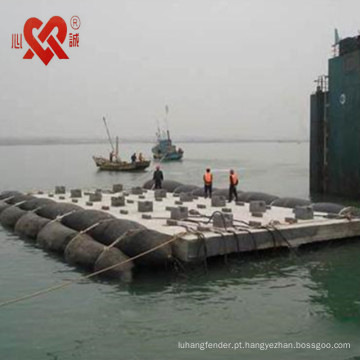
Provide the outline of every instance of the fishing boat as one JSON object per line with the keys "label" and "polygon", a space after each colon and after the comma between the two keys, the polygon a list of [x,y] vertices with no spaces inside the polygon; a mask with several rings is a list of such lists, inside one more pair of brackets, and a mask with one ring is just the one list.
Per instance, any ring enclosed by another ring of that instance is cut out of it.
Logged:
{"label": "fishing boat", "polygon": [[164,161],[168,161],[181,160],[183,156],[184,151],[180,148],[177,149],[172,143],[170,136],[169,131],[167,131],[167,138],[163,138],[159,137],[157,139],[157,145],[152,148],[152,151],[154,159]]}
{"label": "fishing boat", "polygon": [[99,170],[112,171],[142,171],[146,169],[150,165],[150,161],[144,159],[141,154],[137,160],[135,155],[132,162],[122,161],[119,155],[119,140],[116,136],[116,143],[114,148],[109,130],[106,121],[105,117],[103,117],[104,123],[108,137],[109,142],[112,150],[109,155],[109,159],[101,156],[93,156],[94,161]]}
{"label": "fishing boat", "polygon": [[[153,158],[160,161],[174,161],[181,160],[183,156],[184,152],[181,148],[176,148],[176,146],[172,144],[172,142],[169,129],[167,127],[166,134],[163,130],[162,132],[158,124],[158,130],[156,134],[157,140],[157,145],[152,148]],[[165,123],[168,124],[167,120],[168,114],[168,106],[166,106],[165,109],[166,112]]]}

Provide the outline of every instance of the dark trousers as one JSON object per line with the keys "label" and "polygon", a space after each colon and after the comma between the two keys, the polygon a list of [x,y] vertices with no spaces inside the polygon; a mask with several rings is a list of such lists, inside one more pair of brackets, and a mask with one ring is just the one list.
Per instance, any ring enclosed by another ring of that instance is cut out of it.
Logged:
{"label": "dark trousers", "polygon": [[233,198],[234,195],[236,202],[238,199],[236,187],[235,185],[231,184],[229,188],[229,202],[231,202]]}
{"label": "dark trousers", "polygon": [[162,185],[160,180],[155,180],[155,189],[161,189],[162,188],[161,184]]}
{"label": "dark trousers", "polygon": [[204,194],[206,199],[208,196],[208,194],[211,199],[212,193],[212,184],[205,184],[204,187]]}

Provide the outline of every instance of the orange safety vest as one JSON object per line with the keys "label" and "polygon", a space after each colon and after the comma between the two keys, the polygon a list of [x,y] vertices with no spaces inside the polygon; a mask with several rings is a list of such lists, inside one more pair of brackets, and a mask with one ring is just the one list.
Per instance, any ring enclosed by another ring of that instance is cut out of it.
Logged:
{"label": "orange safety vest", "polygon": [[232,174],[231,176],[230,174],[230,184],[233,185],[237,185],[238,183],[238,178],[236,174]]}
{"label": "orange safety vest", "polygon": [[211,173],[206,172],[204,175],[204,180],[205,184],[210,185],[212,183],[213,177]]}

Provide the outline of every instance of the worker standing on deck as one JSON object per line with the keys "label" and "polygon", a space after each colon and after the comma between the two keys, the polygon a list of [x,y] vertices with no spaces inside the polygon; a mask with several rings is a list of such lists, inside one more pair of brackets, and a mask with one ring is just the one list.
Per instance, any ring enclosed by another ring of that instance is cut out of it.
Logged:
{"label": "worker standing on deck", "polygon": [[203,177],[204,183],[204,194],[206,199],[208,196],[208,194],[210,199],[212,195],[212,188],[213,176],[211,172],[210,168],[207,168],[205,173]]}
{"label": "worker standing on deck", "polygon": [[153,175],[154,185],[155,185],[155,189],[161,189],[162,187],[162,182],[164,179],[164,177],[159,165],[157,165]]}
{"label": "worker standing on deck", "polygon": [[229,202],[231,202],[233,198],[234,195],[236,202],[238,199],[236,186],[238,185],[238,177],[235,173],[233,169],[230,170],[229,183]]}
{"label": "worker standing on deck", "polygon": [[136,153],[134,153],[131,157],[132,164],[133,163],[135,163],[137,159]]}

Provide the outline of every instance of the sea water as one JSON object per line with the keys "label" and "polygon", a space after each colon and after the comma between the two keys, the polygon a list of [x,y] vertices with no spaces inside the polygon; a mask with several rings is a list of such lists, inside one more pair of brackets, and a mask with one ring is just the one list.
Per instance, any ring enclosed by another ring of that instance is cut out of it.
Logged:
{"label": "sea water", "polygon": [[[207,273],[202,267],[183,273],[158,272],[139,275],[131,285],[109,282],[99,279],[74,285],[21,302],[0,308],[0,359],[52,360],[79,359],[127,359],[131,360],[156,359],[338,359],[349,360],[360,359],[360,293],[359,289],[360,269],[360,243],[355,240],[303,249],[296,255],[289,252],[231,256],[226,265],[222,259],[210,261]],[[247,142],[243,143],[193,143],[179,144],[185,151],[183,162],[161,163],[165,178],[201,186],[204,169],[210,166],[214,175],[214,187],[227,187],[229,169],[233,168],[240,176],[239,189],[247,191],[262,191],[280,196],[309,197],[308,164],[309,160],[308,143]],[[55,185],[66,185],[68,189],[80,187],[89,189],[110,187],[115,183],[122,183],[127,187],[139,185],[151,178],[155,163],[143,173],[116,173],[98,172],[91,158],[92,155],[107,155],[109,151],[106,145],[75,145],[0,146],[0,190],[52,190]],[[58,257],[44,252],[0,227],[0,301],[18,297],[70,280],[81,279],[82,273]],[[122,144],[120,156],[129,161],[132,152],[142,152],[149,157],[151,144],[142,143]],[[348,347],[341,349],[320,349],[328,346]]]}

